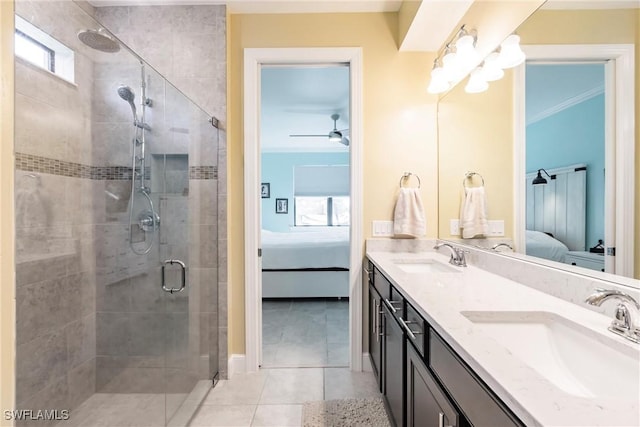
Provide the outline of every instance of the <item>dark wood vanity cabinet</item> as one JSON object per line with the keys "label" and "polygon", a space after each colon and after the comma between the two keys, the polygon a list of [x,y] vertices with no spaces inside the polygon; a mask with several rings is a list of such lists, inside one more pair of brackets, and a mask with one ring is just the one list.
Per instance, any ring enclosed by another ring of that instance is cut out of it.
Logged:
{"label": "dark wood vanity cabinet", "polygon": [[[372,263],[368,262],[366,270],[368,281],[369,290],[368,323],[368,336],[370,360],[373,372],[378,384],[378,389],[382,392],[384,391],[381,371],[383,360],[382,344],[384,337],[384,329],[382,315],[382,300],[380,295],[375,286],[376,271]],[[381,273],[377,272],[378,276]]]}
{"label": "dark wood vanity cabinet", "polygon": [[370,298],[369,301],[369,332],[368,336],[369,340],[369,347],[370,359],[373,371],[378,383],[378,387],[381,392],[383,391],[383,386],[381,373],[382,361],[382,350],[383,330],[381,298],[373,286],[370,286],[369,291]]}
{"label": "dark wood vanity cabinet", "polygon": [[383,374],[385,387],[384,394],[387,401],[389,411],[395,425],[399,427],[404,426],[404,361],[405,341],[403,329],[395,318],[395,314],[386,301],[383,308],[384,316],[384,357]]}
{"label": "dark wood vanity cabinet", "polygon": [[495,426],[506,427],[524,426],[498,399],[478,377],[444,341],[435,331],[430,330],[429,337],[430,358],[429,363],[431,370],[444,386],[452,398],[464,412],[465,416],[474,427],[491,427]]}
{"label": "dark wood vanity cabinet", "polygon": [[369,263],[369,349],[373,371],[386,402],[390,420],[395,427],[469,427],[501,427],[524,426],[517,418],[465,363],[378,269]]}
{"label": "dark wood vanity cabinet", "polygon": [[408,345],[406,363],[406,425],[413,427],[442,427],[446,426],[459,427],[459,416],[457,411],[434,380],[422,358],[411,345]]}

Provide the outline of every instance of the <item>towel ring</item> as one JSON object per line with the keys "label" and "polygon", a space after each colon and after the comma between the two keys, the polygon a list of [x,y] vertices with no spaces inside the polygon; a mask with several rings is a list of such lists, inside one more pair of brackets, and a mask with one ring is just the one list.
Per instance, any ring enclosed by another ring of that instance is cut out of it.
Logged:
{"label": "towel ring", "polygon": [[400,188],[402,188],[402,185],[403,179],[407,179],[411,177],[411,176],[415,176],[418,182],[418,188],[422,187],[421,186],[421,182],[419,176],[410,172],[406,172],[401,176],[399,184]]}
{"label": "towel ring", "polygon": [[468,188],[466,185],[467,180],[471,180],[474,175],[476,175],[480,177],[482,181],[482,186],[486,185],[485,184],[483,177],[479,173],[473,172],[467,172],[463,180],[463,186],[464,188]]}

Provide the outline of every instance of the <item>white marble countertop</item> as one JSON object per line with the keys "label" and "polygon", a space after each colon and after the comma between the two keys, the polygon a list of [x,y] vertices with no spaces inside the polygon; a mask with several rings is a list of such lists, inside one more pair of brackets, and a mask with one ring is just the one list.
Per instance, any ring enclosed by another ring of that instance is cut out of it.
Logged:
{"label": "white marble countertop", "polygon": [[[617,346],[637,358],[640,367],[640,346],[607,331],[611,318],[475,267],[452,267],[462,271],[458,273],[407,273],[400,269],[394,261],[403,260],[433,259],[446,264],[449,256],[431,251],[416,253],[367,251],[367,256],[431,325],[521,420],[528,426],[640,426],[640,395],[632,395],[628,398],[594,397],[580,397],[564,391],[522,361],[461,313],[465,311],[530,311],[555,313],[588,329],[607,340],[612,338]],[[598,370],[598,366],[593,366],[594,373]]]}

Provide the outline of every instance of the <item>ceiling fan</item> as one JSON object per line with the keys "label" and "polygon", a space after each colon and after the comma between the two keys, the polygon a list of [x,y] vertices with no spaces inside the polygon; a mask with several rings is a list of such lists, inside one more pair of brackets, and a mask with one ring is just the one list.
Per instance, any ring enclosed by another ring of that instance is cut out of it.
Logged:
{"label": "ceiling fan", "polygon": [[331,118],[334,122],[333,129],[327,134],[292,134],[288,136],[293,137],[328,137],[330,142],[338,142],[346,146],[349,146],[349,137],[344,134],[349,132],[349,128],[338,130],[337,127],[337,121],[340,117],[340,115],[336,113],[331,115]]}

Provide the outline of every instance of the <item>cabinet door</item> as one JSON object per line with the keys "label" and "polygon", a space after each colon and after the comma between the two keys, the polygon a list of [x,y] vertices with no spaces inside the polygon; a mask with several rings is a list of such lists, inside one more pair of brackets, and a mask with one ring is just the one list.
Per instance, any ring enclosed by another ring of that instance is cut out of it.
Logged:
{"label": "cabinet door", "polygon": [[385,380],[385,394],[392,418],[396,427],[404,427],[404,413],[403,400],[404,386],[403,382],[404,376],[404,337],[402,328],[394,318],[387,306],[385,304],[383,312],[385,317],[384,366],[383,372]]}
{"label": "cabinet door", "polygon": [[458,427],[458,414],[429,373],[424,362],[412,346],[407,346],[406,407],[407,405],[406,420],[407,427],[441,427],[445,426]]}
{"label": "cabinet door", "polygon": [[507,413],[509,409],[503,409],[503,405],[492,393],[487,387],[477,380],[475,374],[464,365],[459,356],[431,329],[429,333],[430,360],[430,367],[432,371],[449,393],[471,424],[477,427],[512,427],[521,426],[519,420]]}
{"label": "cabinet door", "polygon": [[381,312],[382,310],[380,297],[374,287],[370,285],[369,289],[370,293],[369,304],[369,352],[373,371],[378,383],[379,390],[382,391],[382,377],[380,369],[382,365],[382,337]]}

